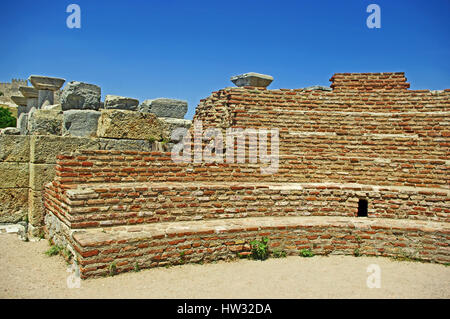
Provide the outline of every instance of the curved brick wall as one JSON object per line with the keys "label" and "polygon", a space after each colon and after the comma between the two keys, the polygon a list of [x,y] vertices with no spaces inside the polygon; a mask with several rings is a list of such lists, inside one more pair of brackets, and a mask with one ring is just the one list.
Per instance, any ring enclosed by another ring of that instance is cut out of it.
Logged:
{"label": "curved brick wall", "polygon": [[[55,241],[71,247],[80,265],[83,278],[103,274],[113,260],[120,271],[132,270],[137,264],[142,268],[180,263],[181,252],[185,261],[196,262],[236,257],[238,253],[248,254],[250,240],[263,236],[269,236],[272,249],[282,249],[293,255],[303,248],[311,249],[317,254],[354,254],[356,248],[362,255],[405,256],[447,264],[450,259],[449,243],[450,183],[449,167],[450,125],[450,91],[406,90],[409,86],[403,73],[341,73],[331,77],[333,91],[294,89],[269,90],[251,87],[229,88],[214,92],[198,105],[194,119],[203,121],[203,128],[218,127],[225,133],[227,128],[278,128],[280,133],[280,159],[278,172],[272,175],[261,175],[260,164],[174,163],[169,153],[126,151],[82,151],[58,156],[54,181],[46,186],[45,197],[47,234]],[[368,218],[357,217],[358,203],[362,199],[368,202]]]}
{"label": "curved brick wall", "polygon": [[121,183],[94,186],[68,191],[60,197],[56,188],[49,187],[46,195],[48,209],[72,229],[81,228],[165,222],[170,221],[188,221],[230,218],[280,216],[357,216],[359,198],[367,199],[369,203],[369,217],[383,218],[424,220],[448,222],[450,210],[450,191],[401,187],[378,187],[362,185],[326,184],[225,183],[221,184],[215,183]]}
{"label": "curved brick wall", "polygon": [[118,272],[133,271],[137,264],[140,269],[161,266],[181,264],[187,262],[205,262],[222,259],[232,259],[249,254],[251,240],[265,236],[269,238],[270,251],[283,250],[290,255],[298,255],[301,249],[309,249],[316,255],[342,254],[351,255],[357,253],[372,256],[383,256],[387,257],[406,256],[427,261],[446,263],[450,262],[449,251],[450,229],[443,223],[377,219],[364,219],[337,217],[292,217],[270,218],[246,218],[230,221],[211,220],[202,222],[169,223],[160,223],[140,226],[118,227],[107,228],[102,232],[94,230],[75,232],[69,228],[57,224],[59,220],[50,214],[46,218],[55,220],[49,230],[49,234],[60,236],[57,240],[68,243],[74,248],[75,253],[79,256],[80,272],[82,278],[109,274],[109,266],[114,261]]}

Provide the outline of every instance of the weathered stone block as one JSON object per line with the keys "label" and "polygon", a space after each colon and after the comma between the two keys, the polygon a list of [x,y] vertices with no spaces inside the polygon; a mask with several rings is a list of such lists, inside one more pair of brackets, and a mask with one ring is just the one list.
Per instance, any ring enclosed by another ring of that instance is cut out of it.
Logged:
{"label": "weathered stone block", "polygon": [[8,188],[6,189],[0,189],[0,223],[16,223],[24,219],[27,214],[28,208],[28,188]]}
{"label": "weathered stone block", "polygon": [[189,120],[172,118],[159,118],[165,125],[164,135],[170,140],[174,142],[176,142],[180,141],[182,137],[181,136],[177,138],[172,138],[172,133],[175,129],[179,128],[183,128],[187,130],[189,129],[193,121]]}
{"label": "weathered stone block", "polygon": [[64,83],[66,79],[52,77],[35,75],[31,75],[28,79],[35,89],[40,90],[44,90],[55,91],[60,89]]}
{"label": "weathered stone block", "polygon": [[26,86],[22,86],[20,87],[19,88],[20,93],[21,92],[23,96],[29,99],[32,98],[38,98],[38,90],[33,87]]}
{"label": "weathered stone block", "polygon": [[53,110],[33,110],[29,112],[28,124],[28,128],[29,134],[34,135],[61,135],[63,117],[62,112]]}
{"label": "weathered stone block", "polygon": [[161,98],[150,100],[144,100],[139,107],[139,112],[149,113],[153,113],[158,117],[162,117],[183,119],[187,111],[188,107],[187,101],[173,99]]}
{"label": "weathered stone block", "polygon": [[21,188],[28,187],[29,175],[29,167],[28,163],[3,162],[0,162],[0,188]]}
{"label": "weathered stone block", "polygon": [[106,95],[104,103],[104,108],[107,109],[120,109],[127,110],[136,111],[139,104],[139,100],[133,98],[125,97],[114,95]]}
{"label": "weathered stone block", "polygon": [[71,136],[88,137],[95,136],[97,132],[98,122],[101,113],[97,111],[91,110],[71,110],[63,112],[63,136]]}
{"label": "weathered stone block", "polygon": [[103,110],[102,109],[97,132],[97,136],[106,138],[131,139],[140,139],[161,140],[163,137],[163,132],[164,126],[162,122],[158,120],[154,114],[122,110]]}
{"label": "weathered stone block", "polygon": [[43,190],[45,185],[53,180],[55,176],[55,164],[38,164],[30,163],[30,169],[29,186],[32,190],[39,191]]}
{"label": "weathered stone block", "polygon": [[30,150],[29,136],[16,136],[0,135],[0,162],[23,162],[28,163],[30,158],[29,154]]}
{"label": "weathered stone block", "polygon": [[40,109],[44,106],[47,105],[53,105],[55,100],[54,97],[54,92],[49,90],[39,90],[39,94],[38,99],[37,108]]}
{"label": "weathered stone block", "polygon": [[98,110],[101,104],[100,100],[101,96],[101,88],[97,85],[80,82],[76,81],[68,82],[64,88],[61,95],[61,103],[63,111],[74,109],[85,109]]}
{"label": "weathered stone block", "polygon": [[45,212],[43,200],[42,195],[43,197],[43,192],[41,191],[35,191],[31,189],[29,189],[28,196],[28,219],[30,224],[36,227],[42,226],[44,223],[44,218]]}
{"label": "weathered stone block", "polygon": [[148,151],[153,151],[152,144],[149,140],[144,140],[122,139],[112,139],[102,138],[98,140],[100,141],[101,149],[110,150],[125,150]]}
{"label": "weathered stone block", "polygon": [[19,87],[19,91],[21,92],[23,96],[27,98],[27,102],[25,107],[18,112],[19,116],[22,112],[28,113],[33,107],[38,108],[38,98],[39,94],[38,90],[32,87],[26,86],[21,86],[23,87]]}
{"label": "weathered stone block", "polygon": [[247,73],[231,77],[231,80],[236,86],[241,87],[245,86],[262,87],[266,87],[273,81],[273,77],[269,75],[261,74],[253,72],[248,72],[250,73]]}
{"label": "weathered stone block", "polygon": [[30,163],[39,163],[56,164],[56,156],[63,153],[69,153],[81,149],[93,150],[94,149],[100,149],[100,145],[98,139],[77,137],[46,136],[30,136]]}

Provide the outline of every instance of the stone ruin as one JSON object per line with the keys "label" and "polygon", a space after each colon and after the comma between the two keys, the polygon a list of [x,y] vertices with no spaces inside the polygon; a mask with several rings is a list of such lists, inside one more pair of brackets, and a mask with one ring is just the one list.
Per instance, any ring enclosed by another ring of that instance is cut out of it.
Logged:
{"label": "stone ruin", "polygon": [[[450,124],[447,120],[450,110],[450,91],[409,90],[404,73],[338,73],[332,76],[330,88],[316,86],[300,89],[266,89],[274,78],[254,72],[231,78],[237,86],[219,90],[199,102],[193,121],[202,121],[203,128],[217,128],[223,132],[232,129],[278,129],[279,135],[277,143],[272,136],[268,148],[279,144],[278,169],[270,174],[261,174],[262,163],[247,161],[194,161],[176,162],[168,150],[150,150],[142,148],[89,147],[85,144],[53,150],[58,144],[40,144],[42,135],[34,136],[34,146],[30,146],[30,171],[41,167],[42,158],[53,160],[54,176],[32,200],[44,202],[45,210],[39,221],[43,223],[46,236],[56,244],[70,251],[82,278],[101,276],[110,273],[113,264],[116,272],[185,263],[237,258],[250,254],[250,241],[264,236],[268,237],[271,251],[284,251],[291,256],[306,248],[319,255],[337,254],[379,256],[405,256],[419,260],[442,263],[450,263],[450,230],[449,226],[450,200],[449,167]],[[107,124],[123,118],[118,112],[137,112],[104,108],[99,116],[97,134],[116,137],[117,130]],[[127,108],[145,111],[158,108],[151,102],[136,105],[135,101],[117,102],[120,98],[112,97],[107,105],[126,104]],[[231,158],[243,151],[235,147],[234,138],[225,142],[234,152]],[[195,149],[199,145],[186,139],[185,150]],[[200,136],[201,148],[209,143],[208,136]],[[252,152],[249,135],[244,154]],[[152,121],[144,131],[154,134]],[[45,175],[30,172],[30,177]],[[27,154],[10,154],[26,158]],[[188,131],[195,135],[194,125]]]}
{"label": "stone ruin", "polygon": [[81,149],[149,150],[169,151],[175,141],[171,139],[171,132],[178,127],[189,128],[191,121],[184,119],[187,109],[187,101],[162,98],[145,101],[141,103],[136,99],[106,94],[105,102],[101,102],[101,88],[97,85],[73,81],[66,84],[62,90],[65,79],[31,75],[24,85],[30,82],[33,86],[19,85],[16,89],[21,93],[11,96],[18,109],[17,128],[6,128],[0,131],[0,161],[2,182],[0,186],[0,223],[16,223],[25,219],[28,223],[31,235],[39,235],[42,231],[44,212],[42,192],[45,184],[53,179],[55,174],[56,155],[62,152],[69,152]]}

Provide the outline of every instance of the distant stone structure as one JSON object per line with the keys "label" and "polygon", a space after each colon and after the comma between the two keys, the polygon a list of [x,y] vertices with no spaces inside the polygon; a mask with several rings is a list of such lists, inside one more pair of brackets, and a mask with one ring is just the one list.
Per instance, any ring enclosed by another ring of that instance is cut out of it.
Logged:
{"label": "distant stone structure", "polygon": [[28,86],[28,81],[24,79],[12,79],[11,82],[0,82],[0,92],[2,92],[4,97],[10,98],[11,96],[20,94],[19,87],[24,86]]}

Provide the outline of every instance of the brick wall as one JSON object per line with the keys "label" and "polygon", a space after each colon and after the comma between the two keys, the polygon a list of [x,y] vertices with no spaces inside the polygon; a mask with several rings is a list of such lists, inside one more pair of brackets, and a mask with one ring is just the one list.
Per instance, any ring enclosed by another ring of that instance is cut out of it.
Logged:
{"label": "brick wall", "polygon": [[410,186],[440,188],[449,189],[449,161],[438,159],[402,159],[398,158],[388,159],[383,158],[379,160],[368,157],[350,157],[343,155],[332,156],[316,155],[280,155],[280,165],[277,173],[272,175],[262,175],[260,171],[260,164],[194,163],[173,163],[170,153],[127,151],[79,151],[78,154],[58,156],[55,181],[65,188],[73,188],[80,184],[114,182],[191,182],[195,181],[262,182],[327,182],[358,183],[372,185]]}
{"label": "brick wall", "polygon": [[369,203],[369,217],[378,218],[409,219],[449,222],[450,208],[450,192],[425,189],[398,187],[378,187],[361,185],[329,184],[222,183],[162,183],[132,183],[106,184],[81,189],[69,190],[61,196],[56,187],[49,186],[46,196],[48,210],[73,229],[82,228],[153,223],[173,221],[196,221],[214,219],[279,216],[357,216],[359,199],[366,199]]}
{"label": "brick wall", "polygon": [[[447,119],[450,112],[450,91],[409,90],[404,73],[352,74],[343,73],[332,76],[332,92],[301,89],[269,90],[251,87],[229,88],[213,92],[208,98],[201,100],[193,120],[203,121],[203,129],[210,127],[220,128],[224,134],[227,128],[278,128],[280,133],[280,158],[278,171],[270,175],[261,174],[260,163],[183,163],[173,163],[170,153],[154,152],[100,150],[61,154],[57,158],[55,180],[46,186],[45,197],[47,231],[49,236],[72,247],[85,277],[105,273],[110,262],[116,262],[120,271],[128,271],[137,264],[142,268],[178,263],[181,257],[193,262],[235,257],[237,253],[248,253],[248,239],[269,235],[272,248],[279,247],[293,254],[301,248],[311,248],[318,254],[338,253],[351,254],[357,249],[368,255],[397,256],[405,249],[424,261],[448,262],[450,195],[449,162],[450,128]],[[356,217],[360,199],[368,201],[368,219]]]}
{"label": "brick wall", "polygon": [[398,72],[394,73],[337,73],[329,80],[332,82],[331,86],[333,90],[340,91],[400,91],[405,90],[410,87],[409,83],[406,83],[406,78],[404,72]]}
{"label": "brick wall", "polygon": [[214,220],[201,222],[185,222],[180,229],[178,223],[162,223],[125,228],[121,227],[105,228],[102,232],[88,231],[75,232],[66,226],[57,224],[60,220],[49,213],[46,218],[54,220],[49,231],[58,242],[68,243],[78,258],[81,278],[109,275],[113,264],[117,273],[153,267],[183,264],[187,262],[196,263],[233,259],[250,254],[250,241],[264,236],[269,239],[270,246],[269,251],[284,251],[289,255],[299,255],[300,250],[307,249],[318,255],[338,254],[395,257],[400,256],[435,262],[446,263],[450,262],[449,253],[450,229],[443,224],[428,222],[423,223],[384,219],[349,220],[337,217],[315,217],[301,218],[297,217],[263,218],[256,219],[244,218],[231,222],[221,223]]}

